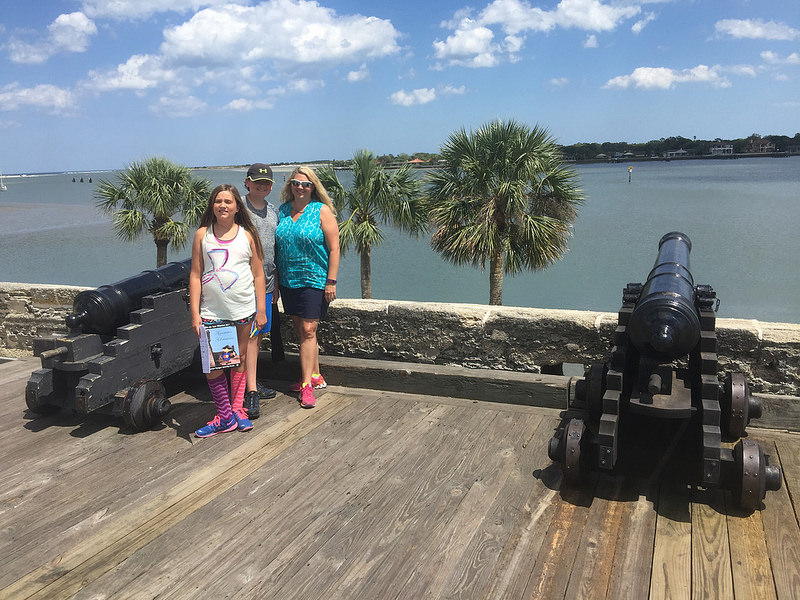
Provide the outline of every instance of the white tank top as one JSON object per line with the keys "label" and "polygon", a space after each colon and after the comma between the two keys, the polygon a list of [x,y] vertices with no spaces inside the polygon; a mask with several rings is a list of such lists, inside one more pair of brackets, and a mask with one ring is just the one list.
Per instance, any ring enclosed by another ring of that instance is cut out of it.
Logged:
{"label": "white tank top", "polygon": [[213,232],[213,225],[208,227],[202,243],[203,261],[204,261],[200,307],[200,317],[209,320],[237,320],[247,318],[256,312],[254,281],[250,265],[251,249],[245,230],[237,224],[238,231],[233,239],[224,241],[217,238]]}

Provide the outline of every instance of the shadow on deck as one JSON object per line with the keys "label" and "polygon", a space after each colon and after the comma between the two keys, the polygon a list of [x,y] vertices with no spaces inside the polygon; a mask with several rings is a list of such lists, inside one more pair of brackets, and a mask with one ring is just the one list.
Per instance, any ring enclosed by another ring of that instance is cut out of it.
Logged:
{"label": "shadow on deck", "polygon": [[729,493],[681,484],[681,468],[665,463],[656,477],[596,475],[580,488],[562,488],[560,471],[547,459],[547,443],[560,421],[558,409],[333,386],[321,392],[315,410],[301,410],[294,396],[281,393],[264,403],[253,431],[197,440],[191,433],[214,415],[207,389],[191,380],[172,392],[173,408],[165,422],[154,430],[133,434],[122,429],[122,421],[100,416],[80,419],[67,415],[36,417],[25,409],[24,386],[38,359],[0,363],[0,430],[3,452],[0,498],[0,598],[340,598],[344,599],[427,598],[800,598],[800,531],[793,501],[800,491],[800,435],[757,428],[749,433],[783,466],[783,489],[768,493],[763,510],[744,515],[732,507]]}

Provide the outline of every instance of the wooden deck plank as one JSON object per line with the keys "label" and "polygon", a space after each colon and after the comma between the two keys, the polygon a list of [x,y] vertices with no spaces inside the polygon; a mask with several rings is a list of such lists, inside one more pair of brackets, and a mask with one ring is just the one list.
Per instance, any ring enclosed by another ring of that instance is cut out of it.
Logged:
{"label": "wooden deck plank", "polygon": [[605,597],[610,600],[621,598],[649,598],[657,520],[658,514],[655,509],[655,503],[648,498],[657,498],[660,491],[659,481],[642,483],[641,487],[632,484],[628,491],[631,496],[630,500],[623,504],[613,569]]}
{"label": "wooden deck plank", "polygon": [[536,563],[523,593],[523,597],[542,599],[559,598],[565,597],[572,570],[594,495],[594,491],[598,476],[594,474],[588,481],[578,486],[562,486],[559,496],[555,500],[555,508],[548,530],[536,559]]}
{"label": "wooden deck plank", "polygon": [[274,589],[275,596],[285,598],[347,598],[358,597],[354,592],[367,583],[367,576],[379,567],[397,544],[408,535],[408,544],[415,541],[413,526],[422,521],[430,522],[438,518],[445,518],[452,513],[469,485],[469,475],[465,471],[465,456],[473,445],[478,444],[497,415],[484,411],[452,412],[448,417],[416,431],[417,436],[408,436],[408,446],[387,468],[387,473],[373,486],[347,501],[361,509],[345,521],[340,523],[338,530],[321,545],[312,543],[313,553]]}
{"label": "wooden deck plank", "polygon": [[[202,421],[199,414],[208,409],[194,402],[186,405],[178,403],[172,418],[173,425],[182,420],[187,424],[178,426],[175,435],[164,436],[164,431],[147,431],[132,436],[118,435],[113,427],[102,429],[94,436],[91,447],[81,439],[66,446],[69,452],[54,456],[50,448],[39,463],[23,461],[20,473],[28,472],[31,481],[15,492],[26,500],[14,510],[17,518],[11,525],[9,540],[10,549],[0,554],[0,564],[6,569],[13,570],[15,560],[24,565],[30,548],[47,548],[48,558],[52,559],[73,546],[83,535],[87,527],[94,528],[137,506],[154,500],[180,480],[196,472],[197,466],[183,457],[190,455],[192,459],[218,454],[234,447],[237,442],[236,438],[219,438],[210,443],[205,440],[191,440],[189,431]],[[63,440],[64,432],[55,430],[44,433],[50,437]],[[154,460],[160,451],[173,460]],[[85,461],[80,458],[82,453],[88,455]],[[284,402],[286,415],[290,405]],[[49,507],[42,512],[42,505]],[[112,468],[115,476],[109,476]]]}
{"label": "wooden deck plank", "polygon": [[602,474],[599,478],[594,500],[591,505],[566,592],[565,598],[604,598],[608,590],[617,552],[617,546],[627,544],[630,540],[620,537],[625,504],[625,480],[621,477],[614,477]]}
{"label": "wooden deck plank", "polygon": [[[308,417],[301,412],[296,412],[283,427],[279,425],[252,436],[234,450],[201,470],[189,480],[180,482],[161,497],[139,506],[112,522],[100,527],[74,547],[65,552],[55,560],[36,568],[0,591],[0,597],[14,597],[47,598],[68,596],[77,592],[89,580],[93,580],[160,535],[199,507],[209,502],[260,465],[262,461],[277,453],[285,446],[302,437],[308,431]],[[340,397],[337,402],[323,406],[320,412],[330,418],[348,403],[346,397]]]}
{"label": "wooden deck plank", "polygon": [[[780,490],[769,492],[764,500],[764,509],[761,514],[764,526],[764,530],[777,596],[780,600],[800,597],[800,529],[787,486],[783,485]],[[773,442],[771,447],[765,447],[765,452],[774,456],[779,456]]]}
{"label": "wooden deck plank", "polygon": [[549,422],[544,427],[541,415],[528,415],[519,421],[519,434],[510,430],[505,447],[500,446],[500,452],[505,458],[502,471],[496,479],[486,478],[476,483],[465,498],[450,523],[434,532],[418,551],[414,568],[410,570],[402,586],[402,593],[394,597],[415,598],[457,597],[478,598],[492,577],[500,554],[505,547],[530,493],[531,475],[547,454],[541,454],[551,433]]}
{"label": "wooden deck plank", "polygon": [[692,597],[699,600],[712,597],[721,598],[734,598],[734,593],[731,566],[731,556],[729,546],[729,536],[725,514],[725,503],[723,492],[718,489],[702,489],[694,488],[692,492],[691,527]]}
{"label": "wooden deck plank", "polygon": [[[370,481],[363,469],[351,469],[360,445],[341,443],[342,440],[363,440],[383,435],[383,444],[389,444],[392,436],[386,433],[397,420],[409,416],[409,422],[421,420],[431,410],[411,412],[406,405],[391,401],[381,402],[381,412],[374,411],[375,394],[360,397],[356,411],[352,405],[340,413],[337,419],[330,419],[243,480],[224,497],[220,497],[134,555],[98,584],[99,588],[135,579],[142,572],[148,572],[148,582],[135,588],[135,593],[129,595],[121,585],[114,598],[136,598],[140,594],[151,596],[166,592],[172,594],[191,593],[183,587],[197,578],[209,577],[212,582],[217,568],[223,585],[230,585],[230,581],[251,581],[254,577],[267,578],[271,575],[265,568],[280,552],[317,519],[324,517],[332,501],[346,494],[346,486]],[[304,502],[318,509],[308,519],[298,519],[294,507]],[[198,559],[187,569],[182,554],[187,547],[208,560]],[[317,445],[327,445],[329,451],[321,458],[308,453]],[[204,523],[213,523],[218,534],[210,541]],[[370,409],[376,417],[357,419]],[[242,535],[248,531],[258,531],[258,536]],[[184,575],[181,581],[173,575],[179,571]],[[320,489],[310,488],[308,482],[314,482]],[[307,502],[310,494],[314,502]]]}
{"label": "wooden deck plank", "polygon": [[[528,583],[537,557],[546,535],[555,510],[555,500],[558,494],[561,481],[561,471],[547,459],[539,459],[538,464],[542,466],[534,470],[531,489],[527,496],[523,494],[524,501],[503,547],[496,561],[494,570],[487,582],[482,598],[521,598]],[[543,420],[534,437],[527,444],[533,452],[533,456],[546,457],[548,443],[558,423],[557,419],[551,417]]]}
{"label": "wooden deck plank", "polygon": [[[256,572],[259,578],[247,592],[245,597],[271,597],[276,585],[304,566],[307,554],[314,554],[317,545],[324,543],[326,528],[330,530],[329,536],[336,532],[341,521],[350,517],[361,509],[347,505],[347,499],[370,487],[394,454],[403,452],[403,441],[410,427],[419,426],[428,427],[427,420],[437,421],[451,412],[448,408],[426,408],[420,411],[415,408],[404,415],[405,426],[383,427],[387,431],[394,429],[394,434],[374,436],[387,451],[359,455],[353,453],[346,457],[333,457],[332,462],[339,459],[340,468],[332,470],[333,462],[320,463],[319,468],[307,469],[296,482],[287,482],[286,493],[273,500],[276,510],[260,516],[250,527],[259,527],[260,537],[259,546],[251,551],[241,552],[242,545],[247,550],[247,540],[233,539],[229,547],[219,548],[222,557],[231,552],[244,556],[243,563],[235,564],[226,561],[221,565],[198,562],[183,582],[179,582],[172,591],[177,597],[192,591],[185,586],[191,584],[193,571],[209,583],[208,589],[211,594],[222,593],[216,586],[225,587],[231,578],[246,577],[248,573]],[[293,455],[294,462],[307,463],[301,452],[293,448],[286,454]],[[252,498],[252,502],[265,503],[260,493]],[[309,494],[314,498],[313,502],[308,501]],[[202,520],[203,515],[198,515],[196,520]],[[313,460],[307,464],[314,466]],[[182,532],[183,536],[192,535]]]}
{"label": "wooden deck plank", "polygon": [[625,470],[617,476],[594,472],[588,485],[562,488],[560,470],[547,459],[547,441],[561,418],[558,411],[469,400],[328,387],[314,411],[299,410],[296,399],[282,394],[264,404],[254,431],[194,441],[190,434],[213,410],[205,389],[174,389],[174,408],[162,428],[133,435],[126,434],[120,420],[101,416],[32,418],[24,405],[24,385],[34,364],[0,364],[0,436],[5,450],[0,475],[0,599],[73,597],[78,600],[224,597],[250,600],[268,597],[293,598],[595,598],[691,597],[800,598],[800,531],[794,499],[800,494],[800,435],[759,429],[752,434],[783,468],[784,488],[767,494],[763,509],[749,514],[730,506],[730,492],[697,489],[663,475],[681,472],[666,455],[652,476]]}
{"label": "wooden deck plank", "polygon": [[730,491],[726,492],[727,522],[734,594],[736,600],[769,600],[777,598],[765,537],[761,511],[744,511],[734,506]]}
{"label": "wooden deck plank", "polygon": [[662,484],[657,507],[658,512],[650,589],[650,600],[689,598],[691,594],[691,509],[689,485],[670,482]]}
{"label": "wooden deck plank", "polygon": [[[437,523],[423,524],[423,529],[418,529],[419,544],[403,546],[402,552],[394,551],[391,556],[392,562],[401,562],[405,567],[392,582],[385,576],[378,586],[375,577],[370,578],[369,585],[360,588],[359,597],[410,598],[430,597],[465,598],[475,597],[484,584],[487,569],[490,570],[518,511],[519,502],[510,506],[508,493],[518,497],[523,490],[527,496],[527,486],[520,486],[519,470],[521,458],[529,456],[525,443],[539,427],[542,416],[502,414],[492,421],[493,428],[485,436],[486,448],[473,447],[467,470],[471,483],[452,516]],[[497,507],[497,501],[502,492],[501,505]]]}

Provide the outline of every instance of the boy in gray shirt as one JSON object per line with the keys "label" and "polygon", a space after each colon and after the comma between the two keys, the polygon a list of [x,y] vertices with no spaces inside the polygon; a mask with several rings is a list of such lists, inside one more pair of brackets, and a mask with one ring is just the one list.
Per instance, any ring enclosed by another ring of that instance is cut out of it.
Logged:
{"label": "boy in gray shirt", "polygon": [[273,306],[277,300],[276,289],[277,291],[275,256],[275,230],[277,226],[278,217],[276,209],[265,198],[271,191],[274,180],[272,170],[267,164],[255,163],[248,169],[244,184],[248,192],[245,198],[245,204],[250,214],[250,218],[258,231],[263,251],[263,261],[266,289],[267,322],[264,328],[250,338],[246,355],[247,369],[247,383],[243,406],[251,420],[260,417],[259,397],[270,398],[276,395],[275,391],[261,386],[257,383],[257,362],[263,332],[269,332],[272,325]]}

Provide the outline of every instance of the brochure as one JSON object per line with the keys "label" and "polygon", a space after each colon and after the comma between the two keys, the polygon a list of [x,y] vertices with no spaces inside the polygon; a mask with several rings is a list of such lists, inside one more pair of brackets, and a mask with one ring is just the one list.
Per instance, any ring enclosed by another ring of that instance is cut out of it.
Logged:
{"label": "brochure", "polygon": [[200,349],[201,361],[204,373],[208,373],[213,370],[235,367],[240,364],[237,330],[235,325],[229,322],[223,322],[212,324],[206,324],[201,328],[200,343]]}

